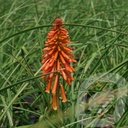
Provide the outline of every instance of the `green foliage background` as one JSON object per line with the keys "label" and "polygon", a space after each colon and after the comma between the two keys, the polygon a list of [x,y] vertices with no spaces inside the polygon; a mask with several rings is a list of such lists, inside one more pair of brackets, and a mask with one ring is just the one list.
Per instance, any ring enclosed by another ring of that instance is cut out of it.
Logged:
{"label": "green foliage background", "polygon": [[[48,127],[53,128],[57,127],[66,128],[64,127],[73,128],[81,128],[80,120],[76,120],[75,115],[75,108],[77,100],[79,87],[85,79],[94,74],[99,73],[117,73],[128,81],[128,4],[127,0],[53,0],[0,0],[1,9],[0,10],[0,128],[7,128],[15,127],[20,128],[44,128]],[[71,46],[74,50],[74,55],[78,63],[74,65],[77,71],[73,74],[75,79],[75,80],[71,87],[69,87],[65,84],[67,95],[69,102],[64,104],[60,101],[60,106],[61,110],[58,114],[52,110],[48,111],[51,107],[51,96],[45,93],[46,84],[43,79],[40,78],[41,72],[42,49],[46,40],[47,34],[52,27],[53,22],[58,17],[62,19],[66,25],[65,26],[69,33],[71,42],[73,42]],[[128,109],[127,102],[123,102],[126,107],[126,110],[114,127],[128,127]],[[90,91],[96,93],[104,91],[100,88],[107,88],[107,84],[101,84],[100,87],[93,85]],[[92,122],[86,127],[96,127],[96,123]],[[114,100],[111,104],[112,105],[118,100]],[[127,100],[127,91],[125,94]],[[114,89],[118,88],[113,85]],[[107,109],[109,114],[110,109]]]}

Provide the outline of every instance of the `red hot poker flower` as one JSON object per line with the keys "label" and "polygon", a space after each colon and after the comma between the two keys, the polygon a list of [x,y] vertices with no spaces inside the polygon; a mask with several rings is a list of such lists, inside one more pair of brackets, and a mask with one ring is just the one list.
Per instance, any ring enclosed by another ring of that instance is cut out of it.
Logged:
{"label": "red hot poker flower", "polygon": [[48,84],[46,88],[46,92],[50,94],[50,90],[52,90],[53,97],[52,102],[52,106],[54,110],[57,110],[58,106],[59,99],[58,101],[59,94],[59,90],[61,89],[62,95],[62,102],[67,102],[66,95],[64,88],[64,86],[60,83],[59,79],[62,77],[70,86],[71,84],[71,82],[75,80],[74,79],[71,74],[73,72],[75,72],[75,70],[71,65],[72,62],[77,62],[77,61],[73,59],[73,53],[72,55],[73,50],[69,47],[66,45],[71,44],[71,43],[69,39],[68,31],[64,28],[64,24],[61,19],[57,18],[55,21],[54,25],[53,23],[54,28],[49,32],[47,37],[47,41],[45,44],[46,47],[43,50],[44,52],[42,64],[43,64],[42,71],[43,69],[42,78],[45,78],[46,82],[48,82]]}

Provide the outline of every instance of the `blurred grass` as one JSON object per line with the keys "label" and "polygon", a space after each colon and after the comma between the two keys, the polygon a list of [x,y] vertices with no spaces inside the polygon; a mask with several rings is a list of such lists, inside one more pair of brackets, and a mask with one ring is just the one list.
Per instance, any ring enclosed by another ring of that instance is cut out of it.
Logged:
{"label": "blurred grass", "polygon": [[[22,126],[27,125],[26,127],[34,128],[49,127],[62,127],[77,128],[81,127],[80,120],[76,120],[75,115],[75,108],[77,100],[79,88],[86,78],[87,78],[91,75],[98,73],[118,73],[128,81],[128,16],[128,4],[127,0],[77,0],[54,0],[56,1],[38,0],[0,0],[1,9],[0,10],[0,82],[0,127],[6,128]],[[66,91],[69,102],[65,104],[60,102],[62,111],[59,117],[53,110],[49,111],[51,107],[50,103],[51,99],[50,95],[45,93],[46,84],[43,79],[40,79],[41,71],[40,73],[42,51],[46,38],[47,34],[52,27],[52,24],[57,17],[59,17],[66,23],[66,27],[69,31],[70,39],[73,42],[71,46],[74,50],[75,58],[79,62],[73,66],[77,69],[74,75],[75,80],[71,88],[66,85]],[[128,126],[128,121],[127,112],[128,107],[126,103],[126,109],[124,115],[122,115],[120,119],[115,125],[115,127],[123,127]],[[108,85],[100,84],[101,88]],[[95,122],[89,126],[96,126]],[[90,91],[95,91],[97,86]],[[128,100],[127,96],[125,100]],[[40,123],[38,121],[40,117]],[[98,118],[94,118],[94,121]]]}

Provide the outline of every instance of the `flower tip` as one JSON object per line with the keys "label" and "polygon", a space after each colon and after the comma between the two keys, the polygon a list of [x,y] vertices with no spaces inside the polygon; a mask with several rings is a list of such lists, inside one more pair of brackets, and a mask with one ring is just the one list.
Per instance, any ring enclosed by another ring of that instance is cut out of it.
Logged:
{"label": "flower tip", "polygon": [[53,107],[53,108],[56,112],[57,108],[57,107]]}
{"label": "flower tip", "polygon": [[42,77],[41,75],[41,78],[45,78],[44,74]]}
{"label": "flower tip", "polygon": [[46,93],[50,93],[50,91],[49,90],[45,90]]}
{"label": "flower tip", "polygon": [[57,18],[54,23],[53,26],[58,27],[62,27],[64,25],[63,21],[59,18]]}
{"label": "flower tip", "polygon": [[55,95],[53,95],[52,104],[52,108],[55,110],[59,109],[58,108],[58,97],[55,93]]}
{"label": "flower tip", "polygon": [[77,63],[77,61],[75,60],[72,61],[75,63]]}
{"label": "flower tip", "polygon": [[67,98],[66,100],[62,100],[63,103],[66,103],[67,102]]}

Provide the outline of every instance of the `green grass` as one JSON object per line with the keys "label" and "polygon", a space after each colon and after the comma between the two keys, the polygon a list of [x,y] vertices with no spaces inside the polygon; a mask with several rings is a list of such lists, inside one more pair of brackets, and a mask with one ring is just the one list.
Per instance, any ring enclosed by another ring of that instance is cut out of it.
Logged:
{"label": "green grass", "polygon": [[[49,0],[0,0],[1,9],[0,10],[0,128],[9,128],[13,127],[22,128],[77,128],[96,127],[100,120],[110,115],[111,116],[115,110],[120,119],[113,124],[115,128],[126,127],[128,126],[128,98],[127,94],[128,78],[128,4],[127,0],[57,0],[53,1]],[[45,92],[46,83],[40,78],[41,74],[41,63],[44,45],[48,32],[51,30],[54,20],[59,17],[64,21],[66,29],[69,31],[70,39],[72,43],[71,47],[74,49],[74,54],[75,58],[78,62],[72,66],[75,67],[76,71],[73,75],[75,80],[70,87],[65,84],[67,95],[68,103],[63,104],[60,100],[60,106],[61,110],[57,113],[51,109],[51,95],[46,93]],[[109,88],[113,89],[109,93],[113,93],[114,97],[110,102],[108,107],[106,107],[98,116],[97,111],[97,106],[93,102],[100,100],[106,96],[106,92]],[[77,102],[84,96],[90,97],[90,103],[82,105],[81,101],[79,104],[86,109],[83,114],[81,109],[77,115],[76,112]],[[122,110],[122,115],[114,108],[118,103],[126,108]],[[26,98],[32,99],[31,103],[26,102]],[[92,84],[89,85],[88,80],[92,77]],[[102,127],[105,128],[105,121],[102,121]],[[117,96],[117,89],[121,91]],[[94,74],[99,74],[100,72],[101,76]],[[101,79],[105,77],[107,80]],[[86,107],[90,104],[90,108]],[[109,122],[111,125],[112,121]]]}

